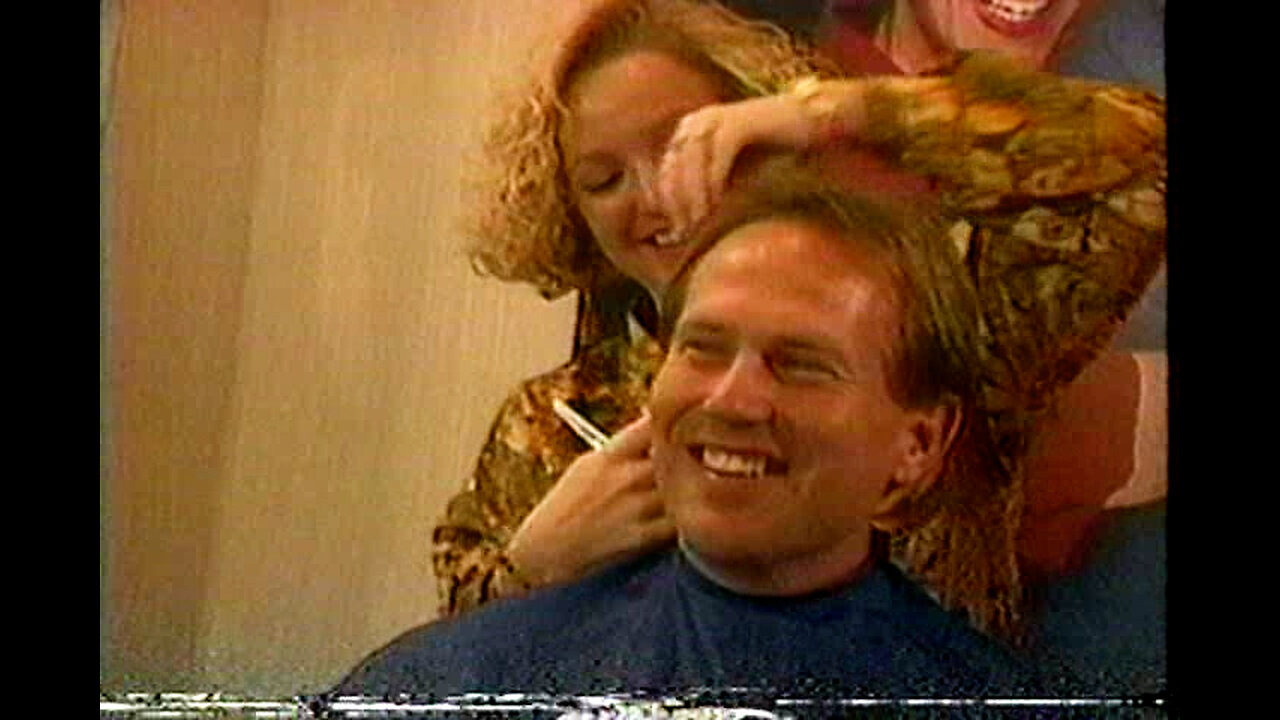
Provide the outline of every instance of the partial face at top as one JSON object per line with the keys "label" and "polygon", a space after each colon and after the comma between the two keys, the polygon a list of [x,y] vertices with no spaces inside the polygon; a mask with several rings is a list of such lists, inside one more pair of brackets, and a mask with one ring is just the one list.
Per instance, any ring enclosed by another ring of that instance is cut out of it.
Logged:
{"label": "partial face at top", "polygon": [[724,237],[699,263],[690,278],[685,304],[674,326],[669,355],[653,386],[650,408],[653,417],[655,474],[665,502],[685,545],[735,588],[757,594],[789,595],[828,587],[849,578],[870,548],[870,519],[884,508],[888,491],[911,463],[922,413],[902,407],[890,394],[893,339],[901,319],[883,265],[819,227],[797,220],[777,219],[747,224]]}
{"label": "partial face at top", "polygon": [[656,177],[666,145],[679,120],[689,112],[723,100],[717,81],[660,51],[642,50],[623,55],[586,72],[569,90],[569,114],[560,136],[572,198],[605,256],[624,274],[657,295],[666,287],[689,251],[685,246],[670,244],[669,224],[655,196]]}
{"label": "partial face at top", "polygon": [[918,20],[927,33],[940,40],[949,48],[961,50],[996,50],[1041,66],[1056,43],[1062,31],[1079,9],[1080,0],[910,0]]}

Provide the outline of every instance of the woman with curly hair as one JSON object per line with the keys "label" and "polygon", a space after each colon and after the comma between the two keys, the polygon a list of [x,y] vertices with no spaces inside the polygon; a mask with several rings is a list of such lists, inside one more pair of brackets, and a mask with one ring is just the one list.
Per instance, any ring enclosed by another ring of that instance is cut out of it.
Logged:
{"label": "woman with curly hair", "polygon": [[[592,3],[492,129],[485,144],[491,176],[479,178],[471,255],[476,270],[500,279],[531,283],[549,298],[577,291],[580,320],[570,363],[523,383],[502,405],[467,488],[453,499],[432,537],[442,616],[456,614],[497,598],[572,579],[675,541],[653,482],[644,402],[664,352],[654,338],[656,302],[688,253],[686,232],[715,209],[737,162],[762,147],[807,153],[863,186],[897,181],[897,189],[929,190],[956,221],[950,232],[985,302],[984,423],[965,472],[914,504],[910,517],[890,528],[895,559],[950,608],[961,609],[980,628],[1010,638],[1016,628],[1019,587],[1013,545],[1020,505],[1018,460],[1025,448],[1025,419],[1093,358],[1163,256],[1164,119],[1160,100],[1141,94],[1034,74],[989,58],[972,58],[943,78],[843,80],[821,59],[772,26],[745,20],[713,3],[684,0],[604,0]],[[591,452],[552,411],[556,400],[570,405],[614,436],[605,447]],[[889,165],[912,174],[886,174]]]}

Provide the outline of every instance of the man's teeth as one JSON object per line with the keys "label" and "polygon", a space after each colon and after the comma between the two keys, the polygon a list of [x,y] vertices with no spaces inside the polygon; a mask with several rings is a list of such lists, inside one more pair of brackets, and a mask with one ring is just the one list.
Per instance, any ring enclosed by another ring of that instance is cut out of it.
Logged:
{"label": "man's teeth", "polygon": [[743,475],[749,477],[761,477],[765,474],[767,458],[759,455],[743,455],[712,447],[703,447],[702,462],[707,468],[720,473],[727,474]]}
{"label": "man's teeth", "polygon": [[1009,22],[1025,22],[1037,16],[1051,4],[1052,0],[981,0],[991,13]]}

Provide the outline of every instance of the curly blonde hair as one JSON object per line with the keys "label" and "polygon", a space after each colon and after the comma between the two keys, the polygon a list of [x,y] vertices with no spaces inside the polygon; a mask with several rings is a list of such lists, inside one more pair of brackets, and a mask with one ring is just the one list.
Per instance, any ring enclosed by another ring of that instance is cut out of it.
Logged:
{"label": "curly blonde hair", "polygon": [[742,18],[717,3],[692,0],[601,0],[593,3],[552,47],[550,55],[521,86],[500,100],[498,114],[485,135],[480,162],[467,183],[468,206],[474,208],[463,229],[469,240],[468,257],[477,273],[503,280],[531,283],[548,299],[576,290],[586,291],[607,287],[623,279],[602,254],[573,204],[558,138],[567,116],[566,93],[584,73],[608,60],[642,48],[666,51],[719,80],[729,100],[777,93],[802,76],[838,76],[836,67],[775,25]]}

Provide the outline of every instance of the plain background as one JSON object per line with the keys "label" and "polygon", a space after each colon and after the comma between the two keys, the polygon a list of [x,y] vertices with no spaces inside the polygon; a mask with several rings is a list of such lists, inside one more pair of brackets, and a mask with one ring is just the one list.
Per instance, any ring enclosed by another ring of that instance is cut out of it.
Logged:
{"label": "plain background", "polygon": [[463,486],[499,403],[520,379],[565,361],[571,344],[573,300],[546,303],[531,288],[475,277],[462,254],[458,231],[461,172],[501,72],[528,66],[525,53],[549,3],[533,0],[117,0],[102,7],[101,274],[100,679],[102,691],[213,691],[276,698],[324,688],[373,648],[436,614],[429,533],[447,498]]}

